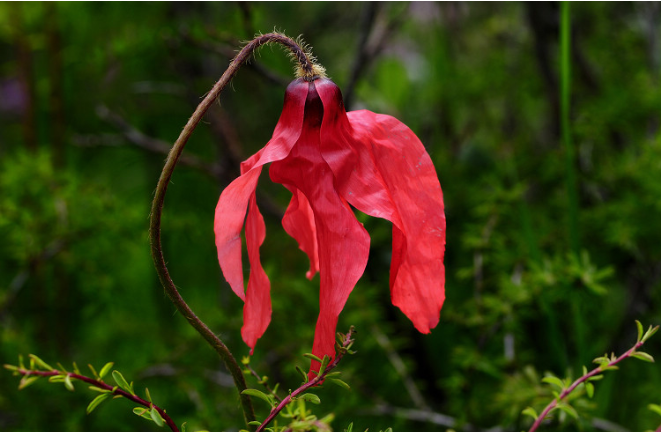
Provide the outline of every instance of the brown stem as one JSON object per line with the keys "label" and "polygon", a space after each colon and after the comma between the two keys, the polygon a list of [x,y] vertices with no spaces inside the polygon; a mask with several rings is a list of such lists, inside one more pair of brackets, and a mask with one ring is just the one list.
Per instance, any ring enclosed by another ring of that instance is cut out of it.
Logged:
{"label": "brown stem", "polygon": [[228,68],[199,105],[185,126],[179,137],[174,144],[169,154],[157,185],[151,209],[150,224],[150,240],[152,257],[160,280],[166,293],[177,309],[202,336],[219,355],[225,364],[233,378],[240,395],[240,399],[246,423],[256,420],[250,396],[241,394],[247,387],[241,368],[228,348],[193,312],[180,295],[169,274],[162,251],[160,231],[162,210],[166,191],[176,165],[190,136],[207,111],[237,72],[241,66],[253,53],[260,46],[270,43],[280,43],[291,51],[305,74],[314,75],[315,71],[315,66],[304,50],[293,40],[283,35],[275,33],[270,33],[257,37],[248,43],[237,55],[230,64]]}
{"label": "brown stem", "polygon": [[272,409],[270,413],[261,425],[258,427],[256,432],[262,432],[266,427],[292,400],[294,398],[303,393],[312,387],[322,383],[327,374],[337,366],[347,351],[346,348],[348,348],[354,341],[350,338],[354,332],[353,325],[345,336],[341,346],[345,350],[339,350],[334,360],[326,368],[322,373],[292,392],[281,401],[277,406]]}
{"label": "brown stem", "polygon": [[93,379],[86,376],[74,373],[69,373],[57,370],[48,371],[28,370],[19,368],[14,371],[26,377],[31,376],[42,376],[46,377],[62,375],[63,376],[69,376],[70,378],[85,382],[95,387],[103,389],[108,391],[115,395],[119,395],[135,403],[143,406],[149,409],[153,406],[159,413],[170,429],[174,432],[179,432],[179,430],[174,422],[163,409],[150,402],[128,392],[118,387],[107,384],[102,381]]}

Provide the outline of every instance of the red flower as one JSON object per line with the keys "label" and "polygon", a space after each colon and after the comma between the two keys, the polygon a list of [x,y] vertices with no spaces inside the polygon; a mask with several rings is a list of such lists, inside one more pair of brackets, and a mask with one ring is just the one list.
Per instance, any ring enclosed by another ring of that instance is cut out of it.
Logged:
{"label": "red flower", "polygon": [[[320,78],[310,82],[298,78],[287,87],[282,115],[268,144],[241,165],[241,175],[224,190],[217,205],[214,225],[220,266],[233,291],[245,301],[242,336],[251,351],[268,326],[271,316],[270,283],[260,263],[259,248],[265,239],[265,224],[256,204],[255,189],[263,165],[271,163],[270,178],[290,190],[293,196],[283,219],[283,227],[299,244],[310,260],[309,280],[320,271],[320,308],[312,353],[319,357],[333,356],[337,319],[353,288],[364,271],[368,257],[370,239],[362,224],[358,222],[349,204],[366,214],[387,219],[393,223],[393,247],[390,280],[391,299],[422,333],[427,333],[437,324],[444,299],[444,278],[445,219],[441,188],[431,159],[414,133],[395,118],[363,110],[346,113],[339,88],[330,79]],[[244,292],[240,233],[245,219],[246,242],[251,269],[247,288]]]}

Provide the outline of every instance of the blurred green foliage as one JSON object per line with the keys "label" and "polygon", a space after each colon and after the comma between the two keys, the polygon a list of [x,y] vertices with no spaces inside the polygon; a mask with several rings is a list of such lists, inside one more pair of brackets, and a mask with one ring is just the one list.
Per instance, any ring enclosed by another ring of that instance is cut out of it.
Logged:
{"label": "blurred green foliage", "polygon": [[[189,430],[231,431],[243,427],[236,391],[216,356],[174,310],[161,290],[149,256],[147,230],[149,205],[163,161],[160,144],[173,142],[198,102],[224,70],[241,41],[276,28],[294,36],[302,34],[355,109],[364,108],[397,116],[418,134],[434,160],[445,195],[447,222],[447,298],[438,327],[429,335],[419,335],[389,300],[390,224],[359,215],[372,237],[370,263],[340,318],[339,332],[356,325],[356,354],[339,366],[352,392],[331,385],[319,390],[318,417],[335,412],[334,429],[409,430],[430,431],[450,427],[449,415],[455,427],[525,429],[531,420],[520,412],[529,405],[539,411],[553,396],[540,382],[545,372],[574,377],[596,356],[629,348],[635,339],[634,318],[648,324],[661,322],[661,270],[660,7],[649,3],[589,3],[572,5],[572,88],[571,127],[577,154],[579,255],[570,252],[565,157],[559,131],[559,16],[557,4],[362,3],[0,3],[0,363],[15,363],[17,354],[35,353],[48,362],[102,365],[110,361],[135,381],[138,393],[148,386],[155,401]],[[199,159],[176,170],[166,201],[162,228],[165,253],[173,279],[190,305],[240,358],[248,352],[240,337],[242,302],[231,293],[218,268],[212,230],[214,206],[221,190],[237,174],[239,162],[266,144],[278,118],[292,66],[279,48],[266,47],[238,75],[191,140],[185,153]],[[306,258],[278,224],[289,193],[264,177],[260,187],[268,233],[260,254],[272,282],[273,323],[256,347],[251,366],[286,390],[300,385],[294,364],[306,367],[300,355],[311,349],[317,306],[318,279],[305,280]],[[81,389],[65,395],[60,387],[38,383],[19,392],[10,373],[0,373],[0,430],[16,432],[52,430],[131,431],[151,427],[135,416],[128,401],[106,403],[87,416],[84,409],[95,394]],[[596,384],[595,398],[575,404],[582,420],[565,424],[566,430],[592,430],[602,419],[631,430],[656,429],[659,419],[647,406],[661,402],[661,373],[656,366],[633,361]],[[652,338],[645,350],[658,357],[660,344]],[[266,407],[256,404],[259,419],[266,415]]]}

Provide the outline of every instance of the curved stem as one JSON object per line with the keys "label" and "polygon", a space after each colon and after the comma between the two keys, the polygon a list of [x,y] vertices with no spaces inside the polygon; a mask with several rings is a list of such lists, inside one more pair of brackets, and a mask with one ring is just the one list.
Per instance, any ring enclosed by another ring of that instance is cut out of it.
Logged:
{"label": "curved stem", "polygon": [[233,378],[240,395],[240,399],[246,423],[256,420],[250,397],[240,393],[247,388],[242,371],[235,358],[226,346],[193,312],[180,295],[170,276],[163,256],[160,233],[161,217],[166,191],[176,165],[190,136],[211,105],[217,98],[242,65],[257,48],[268,43],[280,43],[291,51],[298,62],[302,73],[306,76],[313,76],[315,72],[315,66],[307,53],[293,40],[283,35],[275,33],[270,33],[256,37],[251,41],[238,53],[220,79],[213,87],[196,109],[173,146],[169,154],[157,185],[151,209],[150,222],[150,236],[151,252],[155,267],[166,293],[177,309],[220,356]]}

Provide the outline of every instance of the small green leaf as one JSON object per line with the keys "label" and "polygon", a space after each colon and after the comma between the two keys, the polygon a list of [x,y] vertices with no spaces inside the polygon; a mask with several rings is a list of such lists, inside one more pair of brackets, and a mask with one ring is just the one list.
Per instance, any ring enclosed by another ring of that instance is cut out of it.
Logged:
{"label": "small green leaf", "polygon": [[642,340],[644,329],[643,331],[643,326],[640,321],[636,320],[637,332],[637,342],[639,342]]}
{"label": "small green leaf", "polygon": [[49,382],[55,383],[64,382],[65,380],[65,376],[63,375],[55,375],[48,378]]}
{"label": "small green leaf", "polygon": [[249,425],[255,426],[259,426],[263,423],[259,421],[252,421],[247,424]]}
{"label": "small green leaf", "polygon": [[146,395],[147,399],[149,402],[153,402],[149,391],[148,388],[145,388]]}
{"label": "small green leaf", "polygon": [[316,404],[320,404],[320,400],[318,396],[314,394],[310,393],[306,393],[299,396],[296,398],[298,399]]}
{"label": "small green leaf", "polygon": [[557,408],[563,411],[574,418],[574,419],[578,419],[578,414],[574,408],[570,405],[565,403],[559,403],[558,405],[557,403]]}
{"label": "small green leaf", "polygon": [[18,369],[18,367],[13,365],[5,364],[4,363],[3,367],[11,371],[17,371]]}
{"label": "small green leaf", "polygon": [[305,384],[306,383],[309,381],[308,374],[303,371],[299,366],[296,366],[296,369],[303,378]]}
{"label": "small green leaf", "polygon": [[561,390],[565,390],[565,386],[563,382],[558,378],[554,376],[547,376],[542,379],[542,383],[543,382],[556,386]]}
{"label": "small green leaf", "polygon": [[649,404],[647,408],[654,412],[660,415],[661,415],[661,405]]}
{"label": "small green leaf", "polygon": [[312,360],[314,360],[320,363],[322,363],[322,359],[315,355],[311,353],[304,353],[303,356]]}
{"label": "small green leaf", "polygon": [[522,411],[523,416],[524,415],[527,415],[531,417],[536,420],[538,417],[538,415],[536,411],[531,407],[528,407]]}
{"label": "small green leaf", "polygon": [[119,371],[115,370],[112,372],[112,376],[117,385],[122,389],[134,395],[130,385],[127,382],[123,376]]}
{"label": "small green leaf", "polygon": [[35,355],[33,354],[29,354],[30,359],[43,369],[50,371],[52,371],[55,369],[46,363],[41,359]]}
{"label": "small green leaf", "polygon": [[98,376],[98,379],[101,380],[106,376],[113,366],[114,364],[114,362],[109,362],[105,364],[101,370]]}
{"label": "small green leaf", "polygon": [[162,427],[163,427],[165,423],[163,419],[158,411],[152,403],[151,407],[150,416],[157,426]]}
{"label": "small green leaf", "polygon": [[181,432],[186,432],[186,423],[188,422],[184,422],[181,426]]}
{"label": "small green leaf", "polygon": [[105,393],[97,396],[91,401],[86,410],[87,414],[89,414],[100,404],[105,400],[111,396],[111,393]]}
{"label": "small green leaf", "polygon": [[88,386],[88,390],[89,388],[90,390],[102,393],[111,393],[111,390],[94,386]]}
{"label": "small green leaf", "polygon": [[331,359],[328,355],[324,355],[323,360],[322,358],[321,365],[319,371],[319,375],[323,374],[325,371]]}
{"label": "small green leaf", "polygon": [[351,390],[350,386],[345,382],[339,379],[334,378],[330,378],[329,381],[347,390]]}
{"label": "small green leaf", "polygon": [[18,389],[21,390],[31,385],[35,382],[41,377],[37,376],[30,376],[26,375],[20,380]]}
{"label": "small green leaf", "polygon": [[73,369],[75,374],[81,375],[81,373],[76,363],[77,362],[73,362]]}
{"label": "small green leaf", "polygon": [[589,382],[585,382],[585,386],[586,392],[589,398],[593,398],[594,392],[594,386],[591,382],[587,381]]}
{"label": "small green leaf", "polygon": [[352,432],[353,427],[353,423],[350,423],[346,430],[344,431],[347,432]]}
{"label": "small green leaf", "polygon": [[69,374],[68,374],[64,376],[64,380],[65,386],[69,391],[74,391],[75,389],[72,382]]}
{"label": "small green leaf", "polygon": [[601,374],[596,374],[598,375],[590,376],[592,377],[588,378],[588,381],[596,381],[601,380],[605,377]]}
{"label": "small green leaf", "polygon": [[272,408],[275,404],[272,398],[268,395],[258,390],[254,389],[246,389],[241,392],[241,394],[252,396],[259,398],[267,402]]}
{"label": "small green leaf", "polygon": [[643,352],[634,352],[634,353],[630,355],[633,357],[647,362],[654,363],[654,359],[650,354]]}
{"label": "small green leaf", "polygon": [[99,379],[99,376],[97,372],[94,367],[90,364],[88,364],[89,369],[90,369],[93,374],[93,376],[97,379]]}
{"label": "small green leaf", "polygon": [[140,407],[136,407],[133,409],[133,413],[139,416],[148,420],[152,421],[152,419],[149,413],[150,410],[146,408]]}
{"label": "small green leaf", "polygon": [[643,337],[641,341],[644,342],[646,341],[652,336],[659,330],[659,326],[658,325],[654,327],[650,326],[649,328]]}

